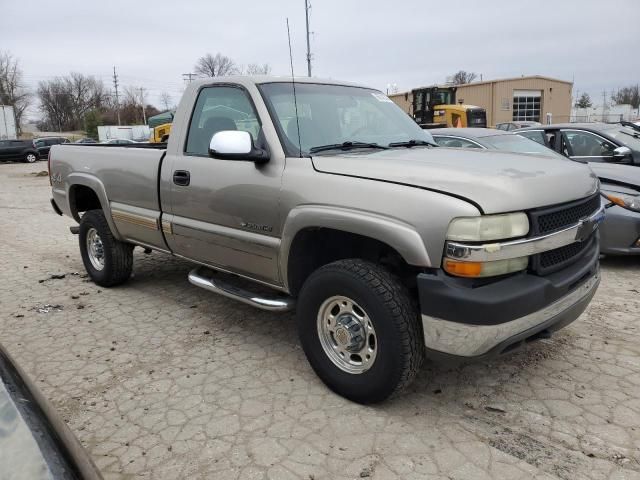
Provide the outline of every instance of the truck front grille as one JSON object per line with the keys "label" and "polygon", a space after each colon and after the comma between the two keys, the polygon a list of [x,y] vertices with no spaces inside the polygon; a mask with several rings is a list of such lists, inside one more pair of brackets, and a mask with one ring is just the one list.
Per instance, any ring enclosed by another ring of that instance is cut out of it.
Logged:
{"label": "truck front grille", "polygon": [[[536,210],[530,213],[532,235],[539,236],[555,232],[575,225],[582,219],[589,217],[599,209],[601,204],[600,195],[597,193],[590,197],[573,202]],[[537,275],[547,275],[563,268],[573,263],[582,257],[586,252],[590,250],[597,238],[597,232],[593,232],[592,236],[583,242],[577,242],[552,250],[532,256],[530,267]]]}
{"label": "truck front grille", "polygon": [[566,228],[578,223],[578,221],[591,215],[600,207],[601,202],[599,193],[591,197],[567,204],[540,210],[531,213],[535,233],[540,234],[546,234]]}

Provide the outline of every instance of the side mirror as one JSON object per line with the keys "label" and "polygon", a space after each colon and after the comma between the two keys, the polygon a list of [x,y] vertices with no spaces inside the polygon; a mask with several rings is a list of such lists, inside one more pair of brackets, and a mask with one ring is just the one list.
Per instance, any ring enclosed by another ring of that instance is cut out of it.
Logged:
{"label": "side mirror", "polygon": [[209,155],[214,158],[230,160],[240,160],[264,163],[270,159],[267,151],[255,147],[251,136],[247,131],[227,130],[215,133],[210,141],[209,150]]}
{"label": "side mirror", "polygon": [[630,148],[625,146],[614,148],[613,155],[615,161],[619,161],[627,159],[631,157],[632,156],[632,152]]}

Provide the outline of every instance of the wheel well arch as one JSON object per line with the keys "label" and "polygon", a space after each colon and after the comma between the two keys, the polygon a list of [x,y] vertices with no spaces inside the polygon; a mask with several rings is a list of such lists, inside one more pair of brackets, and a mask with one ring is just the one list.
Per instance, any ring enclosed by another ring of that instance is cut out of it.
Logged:
{"label": "wheel well arch", "polygon": [[287,286],[291,295],[297,296],[306,279],[318,268],[332,262],[348,258],[359,258],[382,264],[398,277],[408,287],[412,289],[415,285],[415,277],[423,268],[408,264],[398,251],[386,243],[370,237],[342,230],[323,227],[307,227],[297,232],[291,243],[286,266],[287,272]]}
{"label": "wheel well arch", "polygon": [[98,194],[89,186],[78,184],[74,184],[69,189],[69,204],[72,215],[78,221],[80,221],[80,213],[90,210],[98,209],[103,210]]}

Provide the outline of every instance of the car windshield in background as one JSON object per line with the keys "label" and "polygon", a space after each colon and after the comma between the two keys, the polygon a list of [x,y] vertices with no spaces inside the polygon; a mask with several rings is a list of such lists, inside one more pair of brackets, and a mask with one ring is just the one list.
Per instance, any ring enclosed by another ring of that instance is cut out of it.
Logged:
{"label": "car windshield in background", "polygon": [[499,150],[512,152],[533,154],[550,157],[564,158],[548,148],[534,141],[515,134],[507,134],[503,135],[496,135],[483,137],[482,142]]}
{"label": "car windshield in background", "polygon": [[636,131],[631,128],[627,127],[618,127],[604,130],[605,133],[619,142],[635,151],[640,151],[640,132]]}
{"label": "car windshield in background", "polygon": [[[295,84],[298,121],[296,121],[296,106],[294,102],[292,83],[271,83],[261,85],[260,88],[273,116],[288,155],[297,157],[301,152],[308,155],[311,150],[326,151],[338,149],[343,145],[347,148],[368,148],[364,143],[385,147],[398,143],[397,148],[435,144],[432,136],[421,128],[405,113],[385,95],[377,91],[365,88],[322,84],[300,83]],[[332,145],[336,148],[317,148]]]}

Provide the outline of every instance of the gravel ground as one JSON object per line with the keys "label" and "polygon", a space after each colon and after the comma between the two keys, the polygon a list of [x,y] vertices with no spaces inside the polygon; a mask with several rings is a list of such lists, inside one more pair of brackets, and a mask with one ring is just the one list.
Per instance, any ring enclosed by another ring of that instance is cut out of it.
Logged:
{"label": "gravel ground", "polygon": [[0,163],[0,341],[34,379],[84,445],[107,479],[133,478],[308,479],[483,479],[487,478],[640,479],[640,258],[603,259],[603,281],[593,302],[579,320],[549,340],[540,341],[504,359],[453,368],[427,363],[410,389],[401,396],[381,405],[365,407],[351,403],[328,391],[311,370],[297,342],[293,317],[262,312],[191,286],[186,279],[190,264],[158,253],[147,255],[136,248],[134,277],[124,286],[107,290],[93,285],[85,276],[75,236],[67,230],[74,221],[54,215],[50,207],[48,178],[34,175],[47,167],[43,161],[34,165]]}

